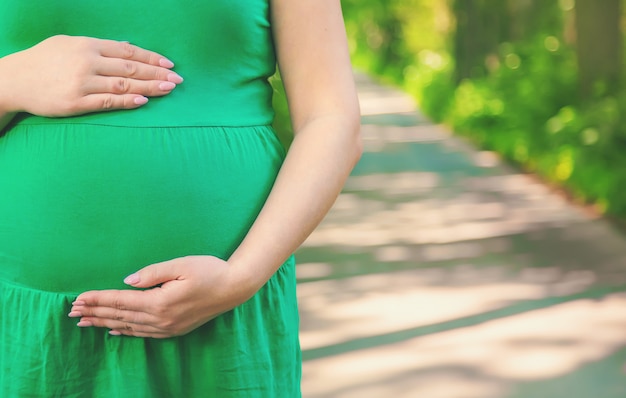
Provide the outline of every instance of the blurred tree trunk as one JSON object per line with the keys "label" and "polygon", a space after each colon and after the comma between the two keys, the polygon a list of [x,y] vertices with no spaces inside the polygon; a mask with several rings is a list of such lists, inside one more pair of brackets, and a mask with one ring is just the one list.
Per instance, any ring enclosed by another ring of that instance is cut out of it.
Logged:
{"label": "blurred tree trunk", "polygon": [[550,34],[558,36],[562,24],[560,19],[561,13],[557,0],[508,0],[510,16],[510,41],[521,41],[532,38],[539,33]]}
{"label": "blurred tree trunk", "polygon": [[382,73],[390,65],[397,66],[401,64],[406,52],[404,49],[404,41],[402,37],[402,26],[400,21],[393,11],[391,0],[387,0],[382,3],[384,7],[384,11],[380,16],[379,26],[381,27],[381,46],[379,50],[380,56],[380,61],[377,69]]}
{"label": "blurred tree trunk", "polygon": [[607,95],[617,92],[619,85],[621,66],[620,0],[577,0],[575,7],[575,22],[577,37],[577,56],[579,71],[579,82],[580,92],[583,98],[587,99],[600,95]]}
{"label": "blurred tree trunk", "polygon": [[454,54],[456,62],[455,76],[457,83],[466,78],[474,78],[484,76],[487,72],[486,61],[491,54],[497,54],[499,45],[505,42],[521,42],[532,38],[539,33],[560,36],[562,14],[557,0],[452,0],[451,7],[456,20],[456,30],[454,38]]}
{"label": "blurred tree trunk", "polygon": [[506,1],[498,0],[453,0],[452,5],[452,10],[456,20],[456,30],[454,38],[454,54],[456,62],[455,76],[457,83],[466,78],[474,78],[484,76],[486,72],[486,66],[485,62],[488,55],[496,50],[507,24],[508,14],[506,10],[507,6]]}

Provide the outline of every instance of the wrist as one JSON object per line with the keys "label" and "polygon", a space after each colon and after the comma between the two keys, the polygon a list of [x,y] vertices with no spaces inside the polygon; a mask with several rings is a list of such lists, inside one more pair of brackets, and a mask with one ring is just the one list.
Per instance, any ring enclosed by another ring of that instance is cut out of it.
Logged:
{"label": "wrist", "polygon": [[266,284],[269,279],[270,278],[265,276],[263,272],[259,269],[250,265],[250,263],[242,263],[239,258],[236,260],[232,258],[228,260],[229,266],[233,280],[234,285],[241,294],[240,301],[245,302]]}

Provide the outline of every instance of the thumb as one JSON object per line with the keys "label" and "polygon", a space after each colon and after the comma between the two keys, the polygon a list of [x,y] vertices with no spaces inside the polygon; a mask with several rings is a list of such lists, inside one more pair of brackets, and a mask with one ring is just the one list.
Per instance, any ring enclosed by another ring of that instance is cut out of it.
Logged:
{"label": "thumb", "polygon": [[180,277],[180,273],[176,264],[172,261],[164,261],[166,262],[157,263],[147,266],[136,272],[128,276],[124,280],[125,283],[134,287],[143,288],[153,287],[153,286],[177,279]]}

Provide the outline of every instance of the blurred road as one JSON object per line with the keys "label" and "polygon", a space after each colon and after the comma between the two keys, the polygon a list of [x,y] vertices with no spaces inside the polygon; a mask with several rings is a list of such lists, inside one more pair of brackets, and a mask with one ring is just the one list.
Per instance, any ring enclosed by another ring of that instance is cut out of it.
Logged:
{"label": "blurred road", "polygon": [[360,94],[365,152],[330,215],[297,253],[302,344],[304,359],[303,390],[304,398],[625,398],[626,394],[626,237],[605,221],[571,204],[537,180],[503,164],[493,153],[478,151],[417,113],[408,96],[357,75]]}

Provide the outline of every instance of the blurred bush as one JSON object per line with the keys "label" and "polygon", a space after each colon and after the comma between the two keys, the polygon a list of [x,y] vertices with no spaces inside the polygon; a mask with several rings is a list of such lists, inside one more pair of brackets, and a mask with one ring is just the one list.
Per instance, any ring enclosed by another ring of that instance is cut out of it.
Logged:
{"label": "blurred bush", "polygon": [[622,218],[626,217],[626,196],[620,192],[626,179],[626,125],[623,119],[626,109],[626,95],[614,71],[621,70],[622,36],[619,19],[621,8],[618,0],[607,0],[592,4],[590,0],[526,0],[343,0],[344,14],[354,63],[359,68],[378,76],[384,81],[398,85],[414,95],[422,111],[436,122],[444,122],[482,147],[499,152],[505,158],[569,190],[576,199],[596,204],[599,210]]}

